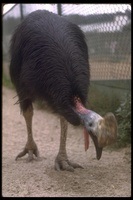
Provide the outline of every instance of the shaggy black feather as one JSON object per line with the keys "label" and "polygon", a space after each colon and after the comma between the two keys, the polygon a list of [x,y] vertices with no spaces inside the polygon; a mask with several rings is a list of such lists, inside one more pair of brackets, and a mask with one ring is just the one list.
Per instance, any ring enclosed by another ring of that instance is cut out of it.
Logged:
{"label": "shaggy black feather", "polygon": [[43,99],[47,101],[54,110],[58,113],[64,116],[71,124],[76,125],[80,125],[80,120],[76,113],[75,113],[73,109],[74,105],[74,96],[79,97],[84,105],[85,105],[87,99],[88,93],[89,80],[90,76],[89,70],[88,51],[84,35],[78,26],[66,20],[65,18],[53,13],[43,10],[38,10],[28,15],[23,21],[16,29],[11,40],[10,50],[11,58],[10,69],[10,73],[11,79],[16,88],[19,98],[20,106],[22,111],[26,110],[29,105],[37,98]]}

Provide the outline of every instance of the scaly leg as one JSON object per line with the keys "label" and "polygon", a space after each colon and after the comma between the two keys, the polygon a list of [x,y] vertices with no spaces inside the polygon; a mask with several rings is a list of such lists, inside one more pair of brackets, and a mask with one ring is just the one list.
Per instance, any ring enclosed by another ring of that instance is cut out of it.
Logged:
{"label": "scaly leg", "polygon": [[66,147],[67,131],[67,122],[64,117],[60,116],[61,129],[60,142],[59,152],[55,160],[55,169],[59,171],[60,170],[74,171],[74,168],[82,168],[81,166],[75,163],[70,162],[68,159],[66,151]]}
{"label": "scaly leg", "polygon": [[16,158],[16,160],[21,157],[23,157],[27,152],[28,154],[28,161],[34,160],[33,159],[33,153],[37,158],[39,157],[39,153],[36,143],[34,141],[32,133],[32,125],[33,109],[32,104],[25,110],[27,111],[23,111],[23,115],[25,119],[26,123],[28,136],[26,145],[23,151],[18,154]]}

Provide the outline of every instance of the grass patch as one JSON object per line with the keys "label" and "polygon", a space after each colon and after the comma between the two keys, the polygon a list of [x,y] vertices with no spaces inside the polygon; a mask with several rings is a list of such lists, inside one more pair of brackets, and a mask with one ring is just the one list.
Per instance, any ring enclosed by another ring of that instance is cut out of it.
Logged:
{"label": "grass patch", "polygon": [[115,94],[111,93],[111,95],[110,95],[103,91],[103,92],[98,89],[97,88],[95,85],[91,85],[90,88],[89,93],[88,108],[98,113],[102,116],[106,114],[108,112],[116,113],[115,112],[116,110],[120,104],[120,97],[114,93]]}
{"label": "grass patch", "polygon": [[8,79],[7,77],[3,72],[2,79],[2,85],[10,89],[14,89],[14,87],[9,77]]}
{"label": "grass patch", "polygon": [[119,149],[121,147],[125,147],[129,145],[130,143],[131,145],[131,95],[129,92],[125,98],[120,104],[118,108],[115,113],[116,113],[117,120],[119,125],[118,128],[118,141],[116,145],[116,148],[118,145]]}
{"label": "grass patch", "polygon": [[14,89],[14,87],[11,81],[9,73],[9,62],[4,60],[3,59],[3,64],[2,79],[2,85],[10,89]]}

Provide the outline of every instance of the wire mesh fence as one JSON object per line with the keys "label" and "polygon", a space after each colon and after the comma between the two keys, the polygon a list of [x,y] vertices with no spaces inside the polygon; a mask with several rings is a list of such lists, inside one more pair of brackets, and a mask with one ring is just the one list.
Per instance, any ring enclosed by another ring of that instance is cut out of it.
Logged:
{"label": "wire mesh fence", "polygon": [[29,13],[39,9],[45,9],[63,16],[72,22],[76,24],[82,29],[85,34],[88,47],[89,51],[90,64],[91,70],[91,80],[131,80],[131,6],[128,4],[17,4],[16,6],[3,16],[3,62],[9,62],[10,58],[8,53],[10,41],[11,36],[15,28]]}

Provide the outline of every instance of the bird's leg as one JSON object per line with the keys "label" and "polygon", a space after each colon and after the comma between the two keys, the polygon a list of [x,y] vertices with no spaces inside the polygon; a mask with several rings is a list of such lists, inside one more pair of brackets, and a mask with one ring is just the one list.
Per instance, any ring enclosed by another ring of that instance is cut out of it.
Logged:
{"label": "bird's leg", "polygon": [[23,115],[25,119],[26,123],[28,136],[26,145],[23,151],[18,154],[16,158],[16,160],[21,157],[23,157],[27,152],[28,154],[28,161],[34,160],[33,159],[33,153],[37,158],[39,157],[39,153],[36,143],[34,141],[32,133],[32,122],[33,112],[33,108],[31,104],[26,110],[26,111],[23,112]]}
{"label": "bird's leg", "polygon": [[75,163],[70,162],[68,159],[66,151],[66,147],[67,131],[67,126],[68,128],[67,124],[68,126],[67,122],[64,117],[61,116],[60,119],[61,127],[60,142],[59,152],[55,160],[55,169],[59,171],[60,170],[74,171],[74,168],[82,168],[81,166]]}

